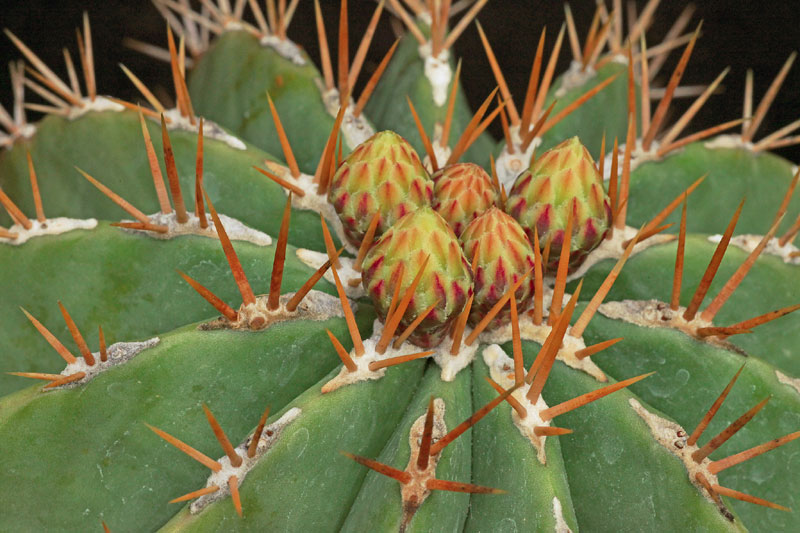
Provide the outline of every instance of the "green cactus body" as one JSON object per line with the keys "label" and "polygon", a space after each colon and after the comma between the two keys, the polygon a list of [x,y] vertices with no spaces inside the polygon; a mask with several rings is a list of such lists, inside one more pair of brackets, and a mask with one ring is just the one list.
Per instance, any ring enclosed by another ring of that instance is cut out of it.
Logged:
{"label": "green cactus body", "polygon": [[[503,80],[499,91],[515,147],[523,130],[531,139],[516,163],[542,142],[546,147],[505,198],[502,187],[514,168],[497,159],[504,174],[490,181],[483,169],[497,144],[484,131],[501,107],[473,117],[455,80],[452,44],[486,2],[478,2],[448,31],[451,3],[389,2],[409,32],[376,70],[377,88],[367,106],[335,97],[349,92],[348,42],[340,45],[338,85],[287,38],[287,24],[304,3],[204,2],[203,10],[188,15],[188,3],[156,1],[194,60],[185,83],[182,54],[168,35],[179,112],[166,112],[176,165],[160,169],[169,179],[154,195],[150,164],[161,159],[144,151],[137,109],[118,110],[97,96],[90,67],[85,76],[87,99],[71,80],[61,88],[12,34],[8,34],[67,107],[33,126],[2,110],[0,223],[0,371],[17,373],[0,377],[0,442],[4,443],[0,488],[0,529],[12,531],[371,531],[794,531],[800,529],[799,501],[800,387],[798,277],[796,168],[767,150],[790,143],[786,129],[752,140],[768,106],[759,106],[738,138],[702,140],[733,125],[676,140],[692,114],[663,129],[670,89],[654,114],[646,114],[648,84],[664,57],[644,51],[646,23],[599,10],[582,46],[570,10],[551,62],[537,52],[533,90],[516,110]],[[178,182],[207,226],[193,232],[177,223]],[[689,20],[682,14],[664,48],[689,41],[672,79],[678,84],[699,32],[680,37]],[[201,168],[193,107],[262,149],[243,144],[207,122]],[[136,222],[115,223],[122,212],[75,173],[73,164],[107,186]],[[572,49],[573,66],[549,88],[564,38]],[[605,152],[618,141],[617,161],[593,160],[574,134],[597,153],[605,131]],[[364,142],[352,142],[354,128],[370,126],[363,109],[384,131]],[[573,213],[570,264],[559,263],[569,213]],[[12,67],[14,105],[22,108],[23,66]],[[81,63],[92,63],[89,19],[81,31]],[[236,220],[264,233],[260,242],[241,237]],[[443,167],[432,180],[412,146],[429,154],[431,168]],[[145,119],[157,155],[162,149],[159,127]],[[142,92],[154,109],[144,113],[158,118],[162,106]],[[653,236],[679,217],[671,235]],[[320,213],[335,230],[319,232]],[[637,108],[649,118],[637,133]],[[628,42],[634,63],[624,76]],[[338,250],[332,232],[353,254]],[[26,150],[37,167],[30,177]],[[641,16],[653,17],[652,1]]]}
{"label": "green cactus body", "polygon": [[244,31],[226,31],[199,60],[188,79],[189,91],[197,111],[224,126],[250,143],[272,154],[282,154],[279,138],[275,130],[267,99],[267,92],[271,96],[280,115],[288,137],[293,140],[298,164],[305,173],[313,173],[335,119],[327,111],[321,96],[318,81],[320,74],[306,54],[290,41],[283,41],[285,49],[294,51],[292,58],[284,57],[274,46],[260,43],[258,38]]}

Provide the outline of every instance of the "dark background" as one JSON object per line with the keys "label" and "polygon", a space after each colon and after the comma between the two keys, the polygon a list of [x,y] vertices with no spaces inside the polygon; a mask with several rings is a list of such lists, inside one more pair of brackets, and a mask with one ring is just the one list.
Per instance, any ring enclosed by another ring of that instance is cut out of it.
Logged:
{"label": "dark background", "polygon": [[[146,0],[64,1],[28,0],[2,3],[1,25],[15,32],[52,68],[66,79],[61,50],[66,45],[76,58],[75,28],[81,23],[81,14],[85,9],[90,13],[94,40],[98,91],[128,99],[138,99],[138,94],[116,64],[122,61],[152,88],[171,85],[168,66],[124,47],[121,40],[126,36],[161,45],[165,44],[165,24],[155,8]],[[698,3],[691,27],[704,20],[702,35],[681,85],[709,83],[726,65],[731,67],[723,92],[713,97],[690,126],[692,131],[741,116],[745,72],[748,67],[754,69],[756,104],[788,55],[800,45],[800,6],[794,1],[718,0]],[[564,19],[562,2],[550,0],[529,1],[491,0],[479,15],[517,102],[522,100],[537,40],[543,24],[549,28],[546,54],[551,49],[554,36]],[[456,54],[464,59],[462,81],[474,106],[496,85],[473,24],[456,44]],[[757,139],[800,117],[800,66],[795,65],[759,131]],[[312,0],[301,0],[288,35],[318,60]],[[655,22],[648,33],[650,43],[658,42],[688,2],[680,0],[663,0],[657,10]],[[385,13],[361,77],[362,84],[395,38]],[[351,50],[353,54],[375,4],[368,0],[350,0]],[[585,37],[594,9],[594,2],[590,0],[573,0],[572,7],[580,35]],[[321,0],[331,46],[335,49],[338,0]],[[5,36],[0,36],[0,58],[4,64],[20,55]],[[0,75],[0,101],[7,106],[10,100],[10,87],[7,72]],[[654,86],[663,86],[680,52],[674,51]],[[568,66],[569,46],[565,37],[558,73]],[[800,147],[779,150],[781,154],[795,161],[800,160]],[[675,113],[690,102],[681,99]],[[639,12],[647,2],[636,0]],[[500,136],[499,125],[495,123],[494,136]]]}

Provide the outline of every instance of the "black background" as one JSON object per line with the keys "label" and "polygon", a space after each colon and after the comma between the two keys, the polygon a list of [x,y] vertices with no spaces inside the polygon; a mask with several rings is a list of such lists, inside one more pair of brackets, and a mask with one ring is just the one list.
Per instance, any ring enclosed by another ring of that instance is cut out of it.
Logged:
{"label": "black background", "polygon": [[[169,67],[124,47],[121,40],[126,36],[161,45],[165,44],[165,24],[155,8],[146,0],[64,1],[27,0],[2,3],[0,24],[18,35],[58,73],[65,76],[61,48],[67,46],[76,58],[75,28],[80,24],[82,11],[87,10],[91,16],[99,92],[137,100],[137,92],[116,65],[121,61],[152,87],[170,87]],[[723,93],[712,97],[690,127],[692,131],[741,116],[745,72],[748,67],[754,70],[756,103],[762,95],[788,55],[800,45],[800,5],[795,1],[720,0],[708,2],[699,2],[691,25],[704,20],[702,35],[681,84],[709,83],[726,65],[731,67]],[[517,102],[522,100],[537,40],[543,24],[549,28],[546,54],[551,49],[554,36],[564,19],[562,2],[549,0],[529,1],[491,0],[479,15]],[[462,80],[473,107],[496,85],[473,24],[455,46],[457,56],[464,57]],[[800,118],[800,66],[795,64],[759,132],[757,138]],[[318,60],[312,0],[302,0],[288,34]],[[656,19],[648,34],[651,43],[658,42],[688,2],[677,0],[663,0],[656,12]],[[351,48],[353,54],[375,4],[368,0],[350,0]],[[382,20],[361,78],[362,83],[394,40],[386,13]],[[594,9],[592,0],[574,0],[571,5],[581,37],[586,34]],[[335,49],[338,0],[322,0],[330,44]],[[4,65],[20,55],[3,35],[0,39],[0,56]],[[0,101],[7,106],[10,101],[10,87],[7,72],[0,75]],[[680,52],[674,52],[654,85],[662,87]],[[568,65],[569,45],[565,39],[557,72],[562,72]],[[781,154],[795,161],[800,160],[800,147],[779,150]],[[688,105],[688,101],[680,101],[674,113]],[[646,2],[636,0],[640,12]],[[496,137],[501,134],[496,123],[493,132]]]}

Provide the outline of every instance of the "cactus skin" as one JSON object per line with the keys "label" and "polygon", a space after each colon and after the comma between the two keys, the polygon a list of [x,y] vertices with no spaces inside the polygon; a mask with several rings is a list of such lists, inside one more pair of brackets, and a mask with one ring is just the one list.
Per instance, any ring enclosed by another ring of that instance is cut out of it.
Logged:
{"label": "cactus skin", "polygon": [[544,270],[553,272],[557,264],[571,208],[573,218],[570,263],[570,271],[581,265],[586,257],[604,238],[609,226],[611,217],[611,206],[603,187],[603,182],[590,155],[576,136],[546,152],[518,177],[508,197],[507,210],[524,228],[530,240],[534,241],[534,228],[538,230],[541,245],[551,240],[551,260]]}
{"label": "cactus skin", "polygon": [[[366,343],[376,316],[386,319],[394,275],[403,264],[402,294],[429,253],[429,265],[398,331],[437,298],[430,281],[436,271],[460,276],[434,311],[437,322],[423,325],[412,340],[425,347],[446,336],[471,291],[480,307],[479,269],[489,272],[516,247],[527,252],[515,268],[530,269],[525,237],[513,222],[513,245],[495,243],[483,268],[479,249],[475,282],[470,278],[473,243],[496,240],[495,234],[468,235],[485,218],[508,219],[494,207],[462,232],[463,253],[453,231],[428,203],[395,222],[362,263],[367,297],[359,297],[348,258],[339,272],[356,308],[355,321],[288,319],[255,332],[198,329],[197,321],[215,315],[170,269],[178,266],[231,304],[237,294],[217,242],[189,236],[162,242],[107,226],[121,211],[94,191],[84,194],[68,176],[76,162],[148,213],[156,209],[135,113],[94,111],[73,120],[51,115],[38,123],[36,136],[17,140],[0,154],[0,183],[31,217],[33,208],[25,165],[25,147],[35,156],[48,216],[62,209],[102,219],[97,230],[34,239],[17,248],[0,239],[0,363],[21,360],[42,366],[8,370],[59,370],[60,361],[15,306],[24,305],[76,354],[54,302],[62,298],[94,349],[93,325],[101,322],[118,341],[141,340],[157,333],[161,344],[75,388],[43,392],[41,384],[0,397],[0,433],[5,471],[0,478],[0,530],[100,531],[100,519],[113,531],[398,531],[403,510],[398,482],[338,454],[341,449],[402,469],[410,458],[409,428],[433,397],[446,402],[445,424],[450,430],[499,396],[486,380],[498,369],[488,367],[482,336],[474,343],[475,359],[447,382],[433,362],[415,359],[387,368],[385,375],[323,394],[320,388],[344,370],[325,330],[356,352],[347,335],[357,329]],[[673,449],[658,442],[630,401],[691,431],[737,370],[742,375],[698,444],[702,444],[768,395],[771,402],[709,460],[714,461],[800,430],[800,312],[728,339],[747,355],[703,342],[676,330],[642,327],[603,316],[602,308],[583,331],[587,347],[618,337],[625,340],[590,356],[612,383],[654,371],[658,374],[580,409],[557,415],[553,424],[574,434],[547,437],[545,465],[515,423],[513,408],[504,401],[442,452],[436,478],[505,490],[506,495],[433,491],[406,525],[406,531],[456,530],[493,531],[513,523],[521,531],[650,531],[797,531],[800,516],[724,497],[727,516],[691,480]],[[689,199],[689,227],[680,303],[687,305],[714,249],[708,234],[721,232],[727,222],[718,212],[734,210],[743,190],[752,189],[736,233],[765,232],[792,176],[791,162],[747,147],[713,148],[697,142],[658,161],[637,161],[630,177],[629,225],[640,226],[704,172],[712,173]],[[251,27],[233,23],[196,62],[189,84],[200,108],[277,155],[282,152],[263,101],[269,88],[304,171],[312,172],[333,120],[322,108],[311,64],[298,81],[287,77],[294,67],[251,75],[238,50],[259,61],[274,50],[260,48]],[[294,406],[304,410],[240,483],[241,515],[227,494],[198,514],[168,500],[202,487],[210,472],[150,432],[144,422],[163,428],[213,459],[224,457],[201,412],[207,402],[235,445],[248,436],[268,403],[275,421]],[[206,190],[219,210],[277,237],[284,194],[249,168],[272,156],[250,147],[242,154],[208,140]],[[406,35],[368,107],[381,127],[418,139],[404,99],[408,91],[429,134],[445,110],[433,104],[415,40]],[[800,507],[799,440],[719,473],[719,484],[796,509]],[[797,302],[798,266],[764,254],[721,310],[713,325],[726,325]],[[656,298],[667,303],[677,247],[674,242],[635,249],[604,302]],[[604,130],[622,139],[625,80],[621,79],[545,134],[544,147],[576,133],[595,149]],[[291,216],[282,293],[295,289],[311,270],[298,262],[295,245],[325,251],[316,212],[295,209]],[[551,407],[600,389],[597,380],[556,360],[540,397]],[[264,291],[273,250],[233,242],[256,292]],[[185,191],[192,190],[194,135],[176,131],[173,142]],[[588,268],[575,317],[605,280],[615,262],[606,259]],[[707,296],[720,294],[721,279],[733,273],[748,255],[731,245]],[[525,338],[500,345],[530,367],[541,346]],[[468,153],[467,159],[486,165],[493,145],[484,133]],[[459,90],[451,140],[470,116]],[[525,282],[517,295],[520,320],[531,320],[521,291],[531,289]],[[795,193],[781,228],[793,223],[799,204]],[[416,221],[399,236],[393,232],[407,219]],[[321,280],[315,288],[334,294],[333,286]],[[613,60],[606,69],[625,70]],[[250,83],[237,95],[237,82]],[[565,288],[574,295],[577,280]]]}
{"label": "cactus skin", "polygon": [[443,338],[452,322],[461,311],[472,293],[472,272],[455,235],[443,218],[429,207],[424,207],[405,216],[396,222],[369,251],[364,261],[363,286],[375,305],[378,315],[384,319],[390,306],[395,283],[402,267],[401,294],[408,288],[427,258],[428,262],[410,305],[401,322],[401,328],[405,328],[426,309],[439,300],[435,307],[410,338],[413,343],[424,348],[437,345]]}
{"label": "cactus skin", "polygon": [[376,236],[380,236],[399,219],[408,213],[432,203],[433,185],[415,150],[399,135],[390,131],[379,132],[356,148],[338,168],[329,191],[329,198],[341,220],[348,239],[355,247],[359,246],[375,213],[380,211],[380,219]]}
{"label": "cactus skin", "polygon": [[460,163],[441,169],[432,176],[435,185],[433,207],[450,225],[456,235],[460,236],[464,229],[477,217],[495,205],[498,199],[498,195],[492,184],[488,175],[481,167],[472,163]]}
{"label": "cactus skin", "polygon": [[[509,288],[534,267],[534,252],[528,239],[521,227],[512,217],[494,206],[470,223],[461,235],[460,241],[467,257],[472,258],[478,249],[477,259],[474,265],[475,295],[469,323],[473,326],[484,317]],[[515,293],[518,309],[527,309],[533,296],[534,284],[533,275],[528,280],[522,283]],[[504,308],[492,322],[491,327],[498,327],[510,321],[510,308]]]}

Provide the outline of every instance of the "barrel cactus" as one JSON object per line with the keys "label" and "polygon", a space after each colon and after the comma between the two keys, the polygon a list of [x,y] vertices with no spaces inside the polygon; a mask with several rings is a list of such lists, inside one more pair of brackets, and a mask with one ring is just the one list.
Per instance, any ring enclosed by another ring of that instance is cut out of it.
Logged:
{"label": "barrel cactus", "polygon": [[[165,49],[146,48],[167,60],[176,106],[165,105],[129,68],[122,69],[142,95],[136,102],[102,95],[93,75],[95,50],[88,15],[78,31],[78,61],[65,52],[67,77],[56,75],[12,29],[5,32],[25,57],[10,68],[13,109],[0,108],[0,294],[0,439],[3,445],[0,529],[11,531],[653,531],[798,531],[800,444],[800,252],[793,242],[800,229],[797,166],[768,151],[797,141],[792,126],[755,138],[795,56],[791,56],[757,107],[749,76],[743,116],[693,134],[683,131],[726,74],[719,75],[672,126],[665,119],[699,36],[681,16],[662,44],[648,48],[645,33],[658,1],[624,24],[619,2],[600,2],[583,45],[568,7],[565,28],[527,43],[536,52],[527,92],[518,109],[485,32],[478,26],[492,73],[462,72],[452,45],[474,23],[486,1],[379,1],[354,55],[350,55],[347,0],[338,3],[338,42],[329,46],[322,9],[315,1],[321,70],[289,36],[298,1],[154,2],[168,23]],[[390,16],[403,34],[374,67],[360,93],[354,92],[379,19]],[[499,85],[474,113],[466,106],[459,79],[492,74]],[[650,112],[652,74],[672,48],[683,50],[656,108]],[[560,76],[553,70],[566,38],[574,64]],[[494,119],[504,126],[500,143],[486,133]],[[45,112],[39,122],[26,122],[25,109]]]}

